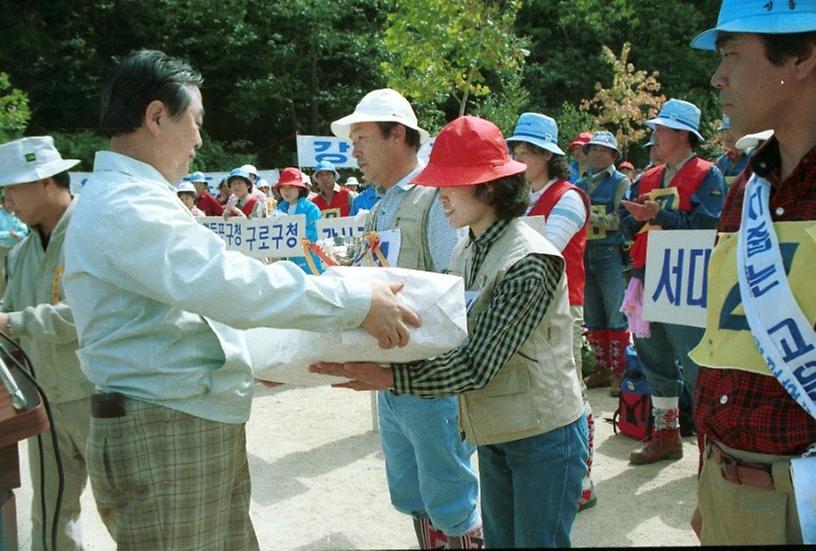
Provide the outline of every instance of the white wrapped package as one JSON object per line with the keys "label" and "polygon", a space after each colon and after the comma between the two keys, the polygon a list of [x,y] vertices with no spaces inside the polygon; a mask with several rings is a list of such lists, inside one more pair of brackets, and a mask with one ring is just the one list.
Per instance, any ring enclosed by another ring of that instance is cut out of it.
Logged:
{"label": "white wrapped package", "polygon": [[442,354],[462,343],[467,336],[467,325],[464,286],[462,277],[400,268],[364,267],[331,267],[320,277],[348,277],[359,281],[404,282],[404,288],[397,295],[408,307],[419,314],[423,324],[418,328],[410,327],[410,342],[403,348],[382,349],[375,338],[362,329],[323,333],[292,329],[255,328],[245,332],[255,376],[260,379],[304,386],[326,385],[347,380],[342,378],[308,372],[308,366],[321,361],[341,362],[350,361],[373,361],[385,363],[414,361]]}

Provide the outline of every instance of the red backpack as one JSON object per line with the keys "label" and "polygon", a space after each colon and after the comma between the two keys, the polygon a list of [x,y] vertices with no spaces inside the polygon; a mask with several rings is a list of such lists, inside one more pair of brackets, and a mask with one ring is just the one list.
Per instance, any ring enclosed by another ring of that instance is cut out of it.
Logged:
{"label": "red backpack", "polygon": [[644,440],[653,430],[654,421],[651,410],[652,410],[651,397],[644,372],[634,349],[631,345],[626,348],[626,368],[621,383],[621,389],[618,408],[613,415],[611,420],[615,434],[619,432],[624,435],[639,440]]}

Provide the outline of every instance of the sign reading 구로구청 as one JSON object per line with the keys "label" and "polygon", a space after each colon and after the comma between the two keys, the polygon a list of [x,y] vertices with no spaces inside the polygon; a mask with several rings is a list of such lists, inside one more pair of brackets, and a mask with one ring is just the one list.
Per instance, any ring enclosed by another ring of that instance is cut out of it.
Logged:
{"label": "sign reading \uad6c\ub85c\uad6c\uccad", "polygon": [[706,327],[706,316],[708,285],[707,278],[708,266],[716,235],[716,230],[658,230],[649,232],[644,287],[643,315],[646,320],[700,327]]}
{"label": "sign reading \uad6c\ub85c\uad6c\uccad", "polygon": [[305,235],[305,216],[301,214],[263,218],[243,218],[233,217],[226,219],[219,217],[200,217],[196,219],[224,240],[229,250],[234,250],[256,258],[282,258],[304,256],[302,239]]}

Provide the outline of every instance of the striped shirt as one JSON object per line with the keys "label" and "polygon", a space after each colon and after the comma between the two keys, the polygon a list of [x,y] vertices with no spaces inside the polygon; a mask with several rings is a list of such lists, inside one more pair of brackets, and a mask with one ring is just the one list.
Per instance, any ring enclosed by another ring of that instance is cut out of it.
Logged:
{"label": "striped shirt", "polygon": [[[489,307],[484,310],[475,321],[471,334],[463,344],[437,357],[406,364],[392,364],[395,391],[419,396],[430,397],[461,393],[485,387],[528,338],[543,319],[552,301],[563,270],[563,262],[559,258],[543,255],[529,255],[513,265],[493,291]],[[470,279],[474,278],[492,245],[507,229],[508,221],[496,221],[483,234],[476,238],[471,234],[469,238],[475,251]],[[466,281],[466,287],[470,288],[472,281]]]}
{"label": "striped shirt", "polygon": [[[546,237],[559,251],[563,251],[566,246],[576,233],[582,229],[587,216],[587,211],[583,201],[576,190],[568,190],[559,200],[546,218],[545,224]],[[527,215],[532,210],[546,190],[556,182],[558,178],[553,178],[545,184],[540,190],[530,193],[530,205],[527,210]]]}

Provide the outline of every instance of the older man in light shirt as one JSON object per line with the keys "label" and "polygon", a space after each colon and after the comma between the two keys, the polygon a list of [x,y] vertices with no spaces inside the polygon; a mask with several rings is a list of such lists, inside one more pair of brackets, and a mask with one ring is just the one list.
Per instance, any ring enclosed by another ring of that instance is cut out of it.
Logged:
{"label": "older man in light shirt", "polygon": [[300,328],[321,331],[363,327],[385,348],[408,343],[408,324],[419,324],[417,316],[402,306],[395,295],[401,285],[372,287],[357,281],[313,278],[288,261],[269,265],[226,249],[222,240],[197,222],[178,200],[171,183],[185,175],[201,143],[200,130],[204,112],[200,90],[202,79],[188,64],[159,52],[142,50],[126,57],[114,70],[103,91],[101,127],[111,138],[110,151],[100,151],[68,230],[66,249],[65,290],[75,315],[80,344],[78,354],[83,372],[100,391],[92,399],[92,416],[88,450],[89,473],[100,514],[120,549],[258,549],[249,514],[250,485],[245,444],[245,424],[249,415],[253,381],[246,345],[239,330],[259,326]]}

